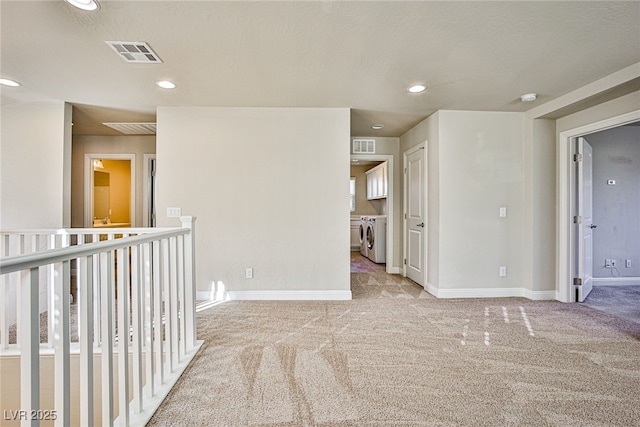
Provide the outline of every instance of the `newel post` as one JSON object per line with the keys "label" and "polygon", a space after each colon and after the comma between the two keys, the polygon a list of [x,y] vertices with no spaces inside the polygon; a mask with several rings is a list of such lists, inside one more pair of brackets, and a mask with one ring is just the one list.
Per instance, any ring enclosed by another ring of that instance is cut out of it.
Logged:
{"label": "newel post", "polygon": [[190,351],[195,346],[196,340],[195,308],[196,292],[195,235],[195,225],[196,217],[190,216],[181,216],[180,219],[183,228],[190,228],[190,233],[184,236],[185,278],[185,314],[187,351]]}

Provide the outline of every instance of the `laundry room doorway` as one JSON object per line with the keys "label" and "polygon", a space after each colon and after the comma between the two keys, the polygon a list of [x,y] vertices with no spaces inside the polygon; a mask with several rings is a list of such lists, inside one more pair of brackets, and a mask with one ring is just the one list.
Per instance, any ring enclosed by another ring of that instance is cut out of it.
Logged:
{"label": "laundry room doorway", "polygon": [[[400,266],[394,265],[395,254],[394,249],[396,219],[394,213],[394,188],[395,182],[394,155],[354,154],[351,157],[351,179],[355,179],[356,196],[355,207],[351,212],[352,228],[356,226],[362,216],[384,218],[386,226],[384,236],[376,236],[377,246],[383,237],[384,241],[384,258],[381,258],[379,249],[375,252],[376,262],[370,260],[365,253],[361,253],[360,248],[352,239],[352,266],[356,255],[362,263],[371,262],[383,267],[385,272],[391,274],[400,274]],[[358,234],[354,234],[360,241],[360,230],[358,226]],[[366,227],[363,236],[366,240]]]}

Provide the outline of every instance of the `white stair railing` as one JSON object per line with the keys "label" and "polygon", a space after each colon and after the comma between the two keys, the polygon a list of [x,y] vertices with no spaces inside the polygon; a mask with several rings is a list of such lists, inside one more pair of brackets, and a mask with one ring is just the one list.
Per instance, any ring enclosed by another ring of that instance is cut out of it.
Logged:
{"label": "white stair railing", "polygon": [[[181,217],[182,227],[167,229],[150,228],[36,230],[0,233],[0,308],[0,357],[19,354],[20,376],[20,402],[18,408],[0,408],[6,421],[19,421],[24,425],[38,425],[42,419],[55,419],[55,425],[145,425],[203,343],[196,340],[195,315],[195,286],[194,217]],[[55,398],[54,408],[41,406],[41,358],[53,354],[54,389],[42,393],[52,393]],[[47,311],[46,338],[41,340],[40,313]],[[77,297],[73,305],[70,301],[72,278],[76,279]],[[72,411],[72,395],[80,399],[79,411]],[[79,371],[73,373],[71,359],[79,356]],[[79,390],[73,391],[72,378],[79,375]],[[77,319],[77,330],[71,329],[74,315]],[[98,395],[102,396],[97,406],[93,402]],[[71,311],[74,305],[77,309],[77,316]],[[15,330],[15,340],[9,340]],[[94,366],[94,361],[99,359],[99,366]]]}

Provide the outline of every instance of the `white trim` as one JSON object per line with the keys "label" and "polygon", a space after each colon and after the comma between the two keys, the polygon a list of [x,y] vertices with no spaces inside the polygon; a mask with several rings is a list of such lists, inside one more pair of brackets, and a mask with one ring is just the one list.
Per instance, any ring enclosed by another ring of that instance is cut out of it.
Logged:
{"label": "white trim", "polygon": [[640,109],[625,114],[564,131],[559,134],[557,146],[557,204],[558,208],[556,217],[557,227],[556,248],[558,256],[558,264],[556,274],[556,288],[558,299],[563,302],[575,302],[575,294],[573,284],[574,267],[573,262],[576,256],[575,239],[575,228],[572,223],[572,219],[575,213],[576,178],[573,173],[572,142],[575,138],[640,120]]}
{"label": "white trim", "polygon": [[429,235],[428,218],[428,160],[427,147],[428,141],[426,140],[403,152],[403,161],[401,174],[403,178],[403,199],[404,199],[402,216],[403,232],[402,265],[402,273],[403,277],[407,277],[406,270],[406,265],[403,260],[407,259],[408,247],[408,223],[407,219],[408,207],[408,189],[406,169],[407,168],[408,156],[420,150],[423,150],[424,174],[424,189],[423,193],[424,223],[427,227],[424,227],[423,252],[423,283],[421,286],[425,288],[424,284],[427,283],[428,251],[428,244],[427,240]]}
{"label": "white trim", "polygon": [[392,274],[402,274],[402,271],[400,267],[395,267],[396,266],[392,267],[387,267],[387,273]]}
{"label": "white trim", "polygon": [[[149,201],[150,191],[150,182],[149,178],[150,170],[150,162],[152,159],[156,159],[156,154],[143,154],[143,193],[144,191],[143,200],[143,214],[142,227],[149,227],[149,213],[150,205]],[[157,224],[157,217],[156,222]]]}
{"label": "white trim", "polygon": [[594,286],[640,286],[640,277],[616,277],[596,278],[592,278]]}
{"label": "white trim", "polygon": [[[225,291],[224,300],[352,300],[352,295],[351,291],[339,290],[249,290],[245,291]],[[214,299],[211,291],[198,291],[195,298],[200,301],[209,301]]]}
{"label": "white trim", "polygon": [[394,155],[370,154],[372,155],[355,154],[351,154],[350,159],[353,160],[355,159],[365,161],[387,161],[388,169],[387,173],[388,179],[387,204],[387,232],[386,243],[387,247],[386,256],[386,272],[393,275],[392,270],[397,267],[393,266],[394,258],[394,237],[395,221],[396,221],[394,213],[394,188],[395,184],[394,159]]}
{"label": "white trim", "polygon": [[[437,289],[436,292],[437,293],[436,297],[445,299],[454,298],[493,298],[516,297],[522,297],[533,300],[553,300],[556,296],[555,290],[547,291],[533,291],[523,288],[467,288],[465,289]],[[429,284],[428,287],[430,288],[433,286]],[[427,290],[431,293],[431,289]]]}
{"label": "white trim", "polygon": [[84,227],[89,228],[93,227],[93,208],[92,204],[93,196],[93,173],[89,173],[93,171],[92,159],[120,160],[130,160],[131,174],[130,179],[131,183],[130,198],[130,221],[131,227],[136,227],[136,182],[136,158],[135,154],[111,154],[89,153],[85,153],[84,170]]}

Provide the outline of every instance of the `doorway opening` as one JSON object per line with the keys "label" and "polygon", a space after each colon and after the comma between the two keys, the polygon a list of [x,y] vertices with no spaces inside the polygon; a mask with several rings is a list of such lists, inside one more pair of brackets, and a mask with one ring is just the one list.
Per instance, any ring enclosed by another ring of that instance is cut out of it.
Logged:
{"label": "doorway opening", "polygon": [[85,154],[85,171],[84,175],[85,189],[84,225],[86,228],[115,227],[120,228],[136,226],[135,205],[136,198],[135,185],[135,155],[131,154]]}
{"label": "doorway opening", "polygon": [[[395,254],[393,246],[396,220],[394,213],[394,173],[393,155],[360,154],[362,155],[351,155],[351,178],[355,180],[355,201],[351,215],[352,238],[351,242],[352,266],[354,262],[354,257],[362,263],[369,262],[379,265],[378,270],[385,264],[383,270],[389,274],[400,274],[400,267],[394,265]],[[369,257],[359,251],[361,238],[365,238],[365,244],[377,250],[373,255],[376,261],[371,261]],[[360,218],[364,216],[369,217],[377,217],[375,228],[369,232],[369,241],[367,242],[367,232],[368,224],[362,224]],[[384,232],[383,236],[375,235],[375,230],[379,233],[384,227]],[[384,256],[382,259],[380,249],[381,244],[384,249]],[[361,234],[361,227],[364,227],[364,234]],[[362,199],[365,202],[359,203]],[[384,222],[384,226],[380,225]]]}
{"label": "doorway opening", "polygon": [[580,138],[587,137],[591,134],[633,123],[640,120],[640,111],[629,113],[560,133],[559,137],[558,164],[558,214],[557,218],[558,228],[557,241],[558,255],[557,284],[557,299],[564,302],[575,302],[588,297],[588,289],[581,288],[593,273],[593,264],[589,268],[589,262],[604,265],[605,260],[593,259],[593,247],[585,243],[585,227],[599,233],[603,230],[598,223],[598,217],[593,223],[584,222],[585,212],[585,202],[584,185],[582,173],[584,154],[579,151]]}

